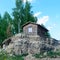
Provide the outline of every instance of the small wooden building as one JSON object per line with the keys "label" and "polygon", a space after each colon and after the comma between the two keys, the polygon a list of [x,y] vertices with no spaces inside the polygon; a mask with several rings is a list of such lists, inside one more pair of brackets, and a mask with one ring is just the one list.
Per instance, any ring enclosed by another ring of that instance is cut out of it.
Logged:
{"label": "small wooden building", "polygon": [[38,35],[43,38],[47,37],[45,35],[45,33],[49,31],[44,27],[38,24],[31,22],[27,22],[27,23],[23,25],[23,32],[27,35]]}

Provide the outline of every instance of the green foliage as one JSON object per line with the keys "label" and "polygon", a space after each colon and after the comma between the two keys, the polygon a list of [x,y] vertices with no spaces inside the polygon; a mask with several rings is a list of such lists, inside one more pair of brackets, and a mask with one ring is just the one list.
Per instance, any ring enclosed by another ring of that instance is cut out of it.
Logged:
{"label": "green foliage", "polygon": [[51,36],[49,32],[46,32],[45,35],[46,37],[50,38]]}
{"label": "green foliage", "polygon": [[34,55],[36,58],[40,58],[40,54],[36,54]]}
{"label": "green foliage", "polygon": [[27,22],[31,21],[32,22],[36,22],[37,20],[37,18],[33,16],[33,14],[31,10],[31,7],[29,2],[26,2],[25,6],[23,3],[23,0],[16,0],[16,6],[17,7],[13,8],[13,14],[12,12],[14,19],[12,19],[8,12],[5,12],[2,18],[0,14],[0,46],[4,40],[5,39],[15,34],[16,33],[22,32],[22,26]]}
{"label": "green foliage", "polygon": [[8,23],[6,24],[12,23],[12,19],[8,12],[5,12],[3,17],[3,21],[4,20]]}
{"label": "green foliage", "polygon": [[22,54],[21,56],[27,56],[28,54],[27,52],[26,54]]}
{"label": "green foliage", "polygon": [[22,56],[18,55],[14,57],[13,56],[12,60],[24,60]]}
{"label": "green foliage", "polygon": [[4,40],[5,39],[17,33],[23,32],[22,31],[23,28],[21,27],[27,22],[32,21],[30,22],[35,22],[36,24],[37,18],[33,16],[33,14],[31,10],[31,4],[28,2],[27,1],[25,5],[23,2],[23,0],[15,0],[16,2],[16,6],[17,7],[13,8],[13,13],[12,13],[14,18],[12,19],[8,12],[5,12],[2,18],[1,14],[0,17],[0,46]]}
{"label": "green foliage", "polygon": [[54,58],[58,58],[56,57],[60,56],[60,51],[54,51],[56,52],[52,51],[48,51],[46,54],[42,53],[32,55],[37,58],[47,58],[45,57]]}
{"label": "green foliage", "polygon": [[35,54],[33,55],[37,58],[42,58],[47,57],[42,53],[38,53],[40,54]]}
{"label": "green foliage", "polygon": [[0,14],[0,46],[4,40],[4,39],[8,38],[7,31],[7,27],[10,26],[8,25],[12,23],[12,19],[9,14],[8,12],[5,12],[4,16],[2,18]]}
{"label": "green foliage", "polygon": [[22,26],[27,22],[31,21],[32,22],[36,22],[37,20],[37,18],[33,16],[33,14],[31,10],[31,7],[29,2],[26,2],[25,6],[23,3],[23,0],[16,0],[16,6],[13,10],[14,23],[15,31],[17,33],[22,32]]}
{"label": "green foliage", "polygon": [[7,24],[5,20],[3,22],[2,16],[0,19],[0,46],[2,42],[6,37],[6,32]]}
{"label": "green foliage", "polygon": [[22,56],[18,55],[16,56],[12,56],[8,55],[5,51],[1,51],[0,54],[0,60],[24,60]]}
{"label": "green foliage", "polygon": [[[23,19],[23,1],[21,0],[16,0],[16,6],[17,7],[13,8],[13,12],[14,22],[15,32],[18,33],[19,33],[21,29],[20,30],[21,25],[22,24],[20,24]],[[22,23],[23,25],[23,22]]]}
{"label": "green foliage", "polygon": [[31,4],[27,1],[25,5],[24,12],[24,17],[25,23],[29,21],[33,22],[37,22],[37,18],[33,16],[33,11],[31,11]]}
{"label": "green foliage", "polygon": [[60,51],[54,51],[56,52],[52,51],[50,51],[47,53],[47,57],[48,56],[52,58],[57,58],[55,57],[60,56]]}
{"label": "green foliage", "polygon": [[56,55],[56,52],[50,51],[47,53],[47,57],[48,56],[52,58],[56,57],[57,53]]}

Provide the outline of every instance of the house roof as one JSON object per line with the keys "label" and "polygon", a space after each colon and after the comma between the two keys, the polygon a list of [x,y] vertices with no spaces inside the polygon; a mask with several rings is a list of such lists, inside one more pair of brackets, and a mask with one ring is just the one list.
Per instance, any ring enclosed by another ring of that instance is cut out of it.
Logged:
{"label": "house roof", "polygon": [[28,22],[21,27],[23,27],[29,24],[32,24],[37,25],[46,30],[47,31],[49,30],[45,27],[39,24],[37,24],[33,22],[29,22],[31,21]]}

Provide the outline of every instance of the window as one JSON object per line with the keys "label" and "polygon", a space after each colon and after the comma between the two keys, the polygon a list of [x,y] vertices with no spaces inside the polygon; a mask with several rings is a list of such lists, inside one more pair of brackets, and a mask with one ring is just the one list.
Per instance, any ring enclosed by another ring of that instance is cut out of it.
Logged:
{"label": "window", "polygon": [[30,27],[32,26],[28,27],[28,32],[32,32],[32,27]]}

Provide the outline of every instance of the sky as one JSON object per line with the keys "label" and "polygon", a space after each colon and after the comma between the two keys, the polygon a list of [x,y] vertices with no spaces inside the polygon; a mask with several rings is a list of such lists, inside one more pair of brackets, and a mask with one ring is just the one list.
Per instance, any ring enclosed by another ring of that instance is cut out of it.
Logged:
{"label": "sky", "polygon": [[[37,23],[40,24],[44,24],[47,29],[48,29],[50,34],[51,34],[51,37],[56,39],[59,40],[60,40],[60,0],[28,0],[31,4],[32,8],[31,9],[34,13],[34,17],[35,15],[38,19]],[[0,13],[3,17],[4,12],[6,11],[11,15],[12,15],[12,11],[14,10],[12,10],[15,6],[15,0],[0,0]],[[26,1],[27,0],[22,1],[25,3]]]}

